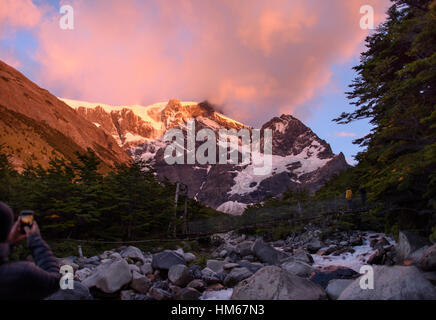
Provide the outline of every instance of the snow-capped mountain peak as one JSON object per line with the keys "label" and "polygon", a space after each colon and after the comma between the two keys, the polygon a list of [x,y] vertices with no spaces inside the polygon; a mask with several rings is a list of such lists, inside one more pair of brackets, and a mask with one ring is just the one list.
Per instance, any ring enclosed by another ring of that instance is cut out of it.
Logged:
{"label": "snow-capped mountain peak", "polygon": [[[155,169],[159,177],[164,177],[174,182],[179,181],[188,185],[190,196],[218,210],[232,214],[241,214],[247,205],[261,201],[268,196],[278,196],[289,189],[294,190],[306,189],[313,192],[325,183],[330,177],[348,166],[342,153],[335,156],[327,142],[321,139],[308,127],[291,115],[283,115],[273,118],[262,126],[261,132],[270,128],[273,134],[272,147],[272,171],[264,175],[255,175],[253,164],[198,164],[168,165],[164,159],[164,151],[168,143],[163,141],[165,131],[174,128],[179,128],[186,132],[187,120],[196,119],[196,131],[207,127],[217,133],[222,129],[247,129],[251,132],[252,128],[217,112],[215,107],[207,102],[182,102],[173,98],[167,103],[158,103],[147,106],[134,105],[126,106],[115,106],[64,99],[62,100],[106,133],[112,135],[121,146],[133,157],[148,161]],[[261,150],[263,150],[263,140],[261,136]],[[202,143],[197,141],[196,148]]]}

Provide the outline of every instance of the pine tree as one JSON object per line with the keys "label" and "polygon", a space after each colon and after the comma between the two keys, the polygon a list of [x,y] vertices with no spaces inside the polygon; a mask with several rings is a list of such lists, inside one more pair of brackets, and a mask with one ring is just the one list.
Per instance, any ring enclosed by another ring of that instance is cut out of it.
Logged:
{"label": "pine tree", "polygon": [[436,13],[436,0],[393,0],[393,4],[389,10],[387,21],[380,26],[376,32],[366,39],[368,50],[361,55],[361,64],[354,68],[358,75],[351,86],[352,91],[347,94],[356,108],[353,112],[344,113],[334,121],[344,124],[360,119],[369,119],[374,128],[366,137],[354,141],[367,149],[356,156],[359,163],[356,170],[360,173],[359,180],[367,185],[373,200],[387,201],[416,213],[426,213],[431,208],[436,209],[435,195],[436,177]]}

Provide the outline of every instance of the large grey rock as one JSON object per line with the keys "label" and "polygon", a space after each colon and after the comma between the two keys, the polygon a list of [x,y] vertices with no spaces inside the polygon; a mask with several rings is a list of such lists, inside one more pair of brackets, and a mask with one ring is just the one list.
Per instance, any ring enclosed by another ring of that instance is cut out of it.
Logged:
{"label": "large grey rock", "polygon": [[436,289],[419,271],[415,266],[374,266],[374,289],[361,289],[360,284],[360,279],[354,280],[340,295],[339,300],[436,300]]}
{"label": "large grey rock", "polygon": [[122,258],[123,257],[119,254],[121,253],[115,252],[114,252],[110,254],[109,257],[111,259],[117,260]]}
{"label": "large grey rock", "polygon": [[180,264],[176,265],[173,265],[169,270],[168,274],[168,278],[171,282],[177,286],[183,287],[185,286],[194,279],[192,274],[188,267],[184,265]]}
{"label": "large grey rock", "polygon": [[248,278],[254,274],[251,271],[246,268],[233,268],[230,273],[226,276],[224,280],[224,284],[228,287],[232,287],[239,283],[241,281]]}
{"label": "large grey rock", "polygon": [[207,268],[211,269],[212,270],[216,273],[219,273],[224,271],[224,265],[226,265],[226,263],[225,261],[217,260],[207,260],[207,265],[206,263]]}
{"label": "large grey rock", "polygon": [[173,251],[164,251],[159,253],[153,254],[152,261],[152,268],[155,269],[168,270],[174,265],[181,264],[186,265],[186,262],[184,258],[179,254]]}
{"label": "large grey rock", "polygon": [[311,253],[315,253],[319,250],[325,246],[324,243],[317,239],[315,239],[306,244],[306,249]]}
{"label": "large grey rock", "polygon": [[273,265],[275,265],[280,264],[281,260],[285,259],[289,257],[289,255],[283,252],[277,250],[267,244],[261,239],[259,237],[253,244],[251,249],[254,254],[255,254],[257,258],[263,262]]}
{"label": "large grey rock", "polygon": [[294,252],[293,257],[297,260],[299,260],[308,264],[312,265],[314,262],[313,257],[303,249],[298,249]]}
{"label": "large grey rock", "polygon": [[342,292],[352,283],[355,281],[352,279],[334,279],[329,281],[326,290],[328,297],[333,300],[337,300]]}
{"label": "large grey rock", "polygon": [[261,269],[249,278],[242,281],[234,288],[231,299],[234,300],[313,300],[326,299],[327,296],[324,290],[318,285],[308,280],[291,274],[279,267],[275,266],[268,266]]}
{"label": "large grey rock", "polygon": [[303,277],[309,277],[312,273],[314,270],[314,268],[308,264],[304,262],[297,260],[291,260],[287,262],[286,262],[281,265],[282,268],[291,274]]}
{"label": "large grey rock", "polygon": [[251,271],[253,273],[257,272],[257,271],[263,267],[264,267],[264,265],[260,263],[256,263],[245,261],[239,261],[238,263],[240,267],[244,267]]}
{"label": "large grey rock", "polygon": [[427,271],[436,271],[436,244],[434,244],[425,251],[419,262],[420,267],[424,270]]}
{"label": "large grey rock", "polygon": [[251,249],[253,245],[253,241],[243,241],[236,246],[236,250],[242,257],[250,255],[254,254],[253,253]]}
{"label": "large grey rock", "polygon": [[141,272],[139,267],[138,266],[133,264],[129,264],[129,268],[132,273],[135,272],[139,273]]}
{"label": "large grey rock", "polygon": [[207,267],[201,270],[202,278],[208,285],[220,282],[220,279],[218,275],[214,271]]}
{"label": "large grey rock", "polygon": [[153,273],[153,269],[151,263],[144,263],[140,268],[141,273],[145,275]]}
{"label": "large grey rock", "polygon": [[147,277],[135,271],[134,271],[132,275],[132,280],[130,284],[130,287],[140,293],[147,293],[152,285],[152,284],[151,280]]}
{"label": "large grey rock", "polygon": [[129,267],[128,263],[124,260],[117,260],[113,262],[108,262],[97,267],[93,274],[85,279],[82,283],[89,288],[94,286],[106,293],[113,293],[119,290],[123,286],[129,283],[132,278],[132,274]]}
{"label": "large grey rock", "polygon": [[415,252],[425,246],[429,245],[429,243],[426,239],[411,232],[407,231],[400,231],[399,234],[398,244],[396,248],[396,260],[400,263],[406,259],[411,259],[415,261],[420,259]]}
{"label": "large grey rock", "polygon": [[93,298],[88,288],[84,285],[77,281],[74,281],[74,289],[59,290],[53,294],[46,298],[46,300],[93,300]]}
{"label": "large grey rock", "polygon": [[188,253],[184,253],[184,258],[187,263],[194,262],[196,260],[196,256],[192,253],[186,252]]}
{"label": "large grey rock", "polygon": [[81,282],[83,281],[93,273],[91,269],[87,268],[84,268],[79,270],[73,275],[75,276],[75,280],[77,280]]}
{"label": "large grey rock", "polygon": [[137,248],[133,246],[130,246],[121,252],[121,256],[126,259],[129,258],[134,261],[139,261],[143,263],[145,262],[145,259],[143,254],[140,249]]}

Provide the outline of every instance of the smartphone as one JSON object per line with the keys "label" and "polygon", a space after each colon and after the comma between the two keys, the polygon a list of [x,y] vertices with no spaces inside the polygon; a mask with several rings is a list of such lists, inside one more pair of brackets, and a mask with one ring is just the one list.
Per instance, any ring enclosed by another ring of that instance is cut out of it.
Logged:
{"label": "smartphone", "polygon": [[32,227],[34,220],[34,211],[30,210],[24,210],[20,212],[20,225],[21,233],[24,234],[25,232],[24,227],[27,226],[30,228]]}

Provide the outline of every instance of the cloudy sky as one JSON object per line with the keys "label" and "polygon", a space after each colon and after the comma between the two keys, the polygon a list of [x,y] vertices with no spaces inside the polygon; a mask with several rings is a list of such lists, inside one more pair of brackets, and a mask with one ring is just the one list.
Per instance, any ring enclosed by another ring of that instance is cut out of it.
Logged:
{"label": "cloudy sky", "polygon": [[[15,67],[36,83],[59,97],[120,105],[127,104],[149,104],[174,98],[192,101],[209,100],[220,105],[225,114],[248,124],[258,127],[272,117],[285,113],[296,116],[331,144],[334,152],[343,151],[350,163],[359,148],[351,144],[353,140],[366,134],[370,129],[366,121],[346,126],[337,125],[330,120],[351,107],[344,93],[355,75],[351,68],[359,62],[359,55],[364,49],[364,38],[372,31],[360,29],[361,5],[371,5],[374,9],[376,25],[383,21],[390,0],[135,0],[51,0],[0,0],[0,59]],[[66,3],[74,8],[74,30],[63,30],[58,26],[61,15],[59,8]]]}

